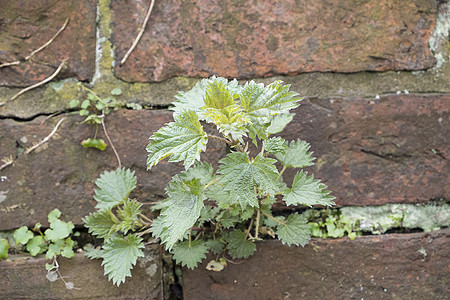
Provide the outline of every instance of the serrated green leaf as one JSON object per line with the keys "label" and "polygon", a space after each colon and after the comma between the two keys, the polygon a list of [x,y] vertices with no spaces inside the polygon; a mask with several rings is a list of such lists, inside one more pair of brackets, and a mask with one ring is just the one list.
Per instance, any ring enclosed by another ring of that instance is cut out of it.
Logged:
{"label": "serrated green leaf", "polygon": [[307,222],[307,219],[302,215],[297,213],[289,215],[285,223],[278,226],[277,231],[278,238],[282,241],[283,244],[292,245],[292,244],[304,246],[310,241],[311,232],[310,231],[310,227]]}
{"label": "serrated green leaf", "polygon": [[287,205],[294,205],[301,204],[310,206],[317,205],[323,205],[330,206],[336,204],[332,201],[336,198],[330,195],[330,191],[326,190],[327,187],[318,180],[314,180],[314,176],[312,175],[308,177],[302,170],[295,175],[292,187],[285,190],[283,194],[284,196],[284,200]]}
{"label": "serrated green leaf", "polygon": [[72,222],[67,222],[67,223],[58,219],[57,219],[50,223],[50,228],[48,229],[44,232],[45,238],[46,240],[54,242],[58,241],[58,240],[67,238],[72,232],[74,225]]}
{"label": "serrated green leaf", "polygon": [[58,219],[61,215],[61,211],[58,209],[57,208],[53,209],[53,210],[49,212],[48,217],[48,222],[51,223]]}
{"label": "serrated green leaf", "polygon": [[96,209],[110,209],[115,206],[121,203],[128,198],[129,194],[136,186],[136,178],[131,170],[123,168],[124,169],[118,169],[110,172],[106,171],[96,180],[96,184],[99,189],[95,189],[95,193],[94,198],[97,202]]}
{"label": "serrated green leaf", "polygon": [[104,251],[100,249],[95,248],[87,246],[85,247],[84,248],[85,253],[84,251],[85,256],[89,258],[90,259],[98,259],[103,258],[103,255]]}
{"label": "serrated green leaf", "polygon": [[222,175],[218,182],[223,185],[223,190],[229,192],[231,204],[239,203],[243,209],[248,205],[254,207],[258,206],[257,194],[254,187],[259,187],[262,192],[272,195],[278,192],[279,186],[277,182],[278,172],[274,164],[276,160],[264,157],[259,155],[251,161],[246,153],[236,152],[229,154],[220,161],[221,165],[217,172]]}
{"label": "serrated green leaf", "polygon": [[[163,226],[159,236],[163,244],[170,250],[176,242],[183,239],[186,233],[195,223],[199,217],[201,210],[204,206],[203,202],[206,198],[203,192],[203,185],[201,184],[199,179],[193,179],[189,181],[182,181],[176,177],[168,184],[167,190],[168,198],[164,200],[165,204],[157,220],[161,222],[159,226]],[[158,232],[154,229],[151,231],[155,234]],[[156,225],[154,223],[152,227]]]}
{"label": "serrated green leaf", "polygon": [[182,172],[178,174],[179,179],[183,181],[189,181],[193,179],[198,179],[200,180],[200,184],[205,185],[209,184],[213,179],[213,168],[211,164],[204,162],[196,162],[194,165],[187,170]]}
{"label": "serrated green leaf", "polygon": [[81,220],[85,223],[85,227],[89,228],[88,232],[101,238],[108,239],[111,237],[112,233],[117,231],[119,227],[120,222],[112,212],[108,209],[104,209],[90,214]]}
{"label": "serrated green leaf", "polygon": [[176,100],[172,104],[175,106],[170,109],[174,111],[174,117],[181,115],[185,110],[191,110],[197,113],[199,119],[202,120],[204,119],[204,112],[201,108],[205,106],[204,98],[206,94],[206,88],[214,81],[220,81],[226,84],[228,90],[233,94],[238,94],[240,87],[237,80],[233,80],[229,82],[226,78],[212,76],[211,78],[200,80],[202,81],[197,82],[193,88],[187,92],[180,92],[175,96]]}
{"label": "serrated green leaf", "polygon": [[268,126],[267,131],[268,134],[274,134],[282,132],[286,126],[288,124],[291,122],[295,114],[293,113],[289,113],[287,114],[283,114],[275,115],[271,121],[270,126]]}
{"label": "serrated green leaf", "polygon": [[190,246],[188,241],[177,243],[173,248],[171,252],[173,255],[173,259],[175,259],[177,263],[187,267],[193,270],[206,256],[207,251],[208,253],[208,248],[202,240],[196,240],[198,241],[190,242]]}
{"label": "serrated green leaf", "polygon": [[284,139],[280,137],[275,137],[263,141],[263,145],[265,150],[270,153],[275,154],[279,153],[281,154],[285,154],[285,152],[288,148]]}
{"label": "serrated green leaf", "polygon": [[211,108],[218,109],[223,109],[231,105],[236,105],[232,92],[227,88],[227,82],[225,81],[214,79],[209,82],[206,86],[206,91],[204,99],[205,109]]}
{"label": "serrated green leaf", "polygon": [[281,81],[276,81],[265,87],[260,83],[258,84],[253,81],[246,83],[240,92],[241,106],[252,116],[258,118],[267,118],[267,122],[272,121],[269,117],[281,114],[285,114],[289,112],[289,110],[293,109],[299,106],[299,102],[303,98],[299,98],[297,93],[293,92],[289,92],[290,85],[283,85]]}
{"label": "serrated green leaf", "polygon": [[137,229],[138,214],[140,214],[140,208],[143,205],[135,200],[125,200],[125,201],[122,207],[118,209],[117,213],[118,213],[119,218],[121,219],[120,230],[126,235],[128,231],[133,230],[133,231]]}
{"label": "serrated green leaf", "polygon": [[88,148],[95,148],[103,151],[106,149],[107,145],[103,139],[95,139],[90,138],[83,140],[81,143],[83,147]]}
{"label": "serrated green leaf", "polygon": [[186,111],[175,118],[175,122],[172,122],[159,130],[150,137],[150,142],[146,148],[149,153],[147,161],[147,166],[149,170],[160,161],[166,157],[170,157],[169,162],[173,162],[184,161],[184,165],[187,170],[195,161],[200,159],[200,153],[206,150],[206,146],[208,139],[206,134],[203,130],[196,113],[192,111]]}
{"label": "serrated green leaf", "polygon": [[208,222],[212,220],[216,217],[220,210],[218,207],[204,206],[201,211],[200,214],[200,216],[197,222],[198,222],[198,226],[200,227],[204,224],[202,223]]}
{"label": "serrated green leaf", "polygon": [[[275,115],[286,114],[292,109],[295,108],[300,104],[296,103],[302,99],[297,97],[297,94],[293,92],[289,92],[289,85],[282,85],[282,81],[276,81],[266,87],[261,83],[258,84],[252,81],[246,83],[242,90],[240,92],[241,105],[250,117],[250,121],[247,126],[250,132],[250,136],[256,145],[256,137],[263,140],[268,138],[268,134],[277,131],[273,128],[269,131],[268,129]],[[282,125],[276,123],[278,127]]]}
{"label": "serrated green leaf", "polygon": [[275,155],[276,157],[284,166],[294,168],[301,168],[313,165],[314,157],[312,157],[312,152],[309,151],[311,145],[306,142],[298,139],[297,141],[291,141],[289,144],[288,149],[285,150],[285,154],[279,153]]}
{"label": "serrated green leaf", "polygon": [[40,246],[44,246],[45,248],[45,245],[43,245],[44,239],[41,237],[43,236],[34,236],[32,239],[31,238],[27,244],[27,251],[32,255],[30,256],[35,256],[40,253],[44,249]]}
{"label": "serrated green leaf", "polygon": [[256,245],[251,241],[246,239],[245,233],[240,230],[235,230],[229,234],[226,239],[228,243],[227,248],[230,255],[234,258],[247,258],[252,255],[253,255],[256,249]]}
{"label": "serrated green leaf", "polygon": [[225,248],[225,244],[221,241],[217,239],[216,240],[210,239],[208,239],[205,243],[209,250],[216,254],[220,253]]}
{"label": "serrated green leaf", "polygon": [[139,257],[144,257],[144,252],[140,249],[145,248],[142,242],[142,238],[138,238],[133,233],[125,238],[119,237],[114,237],[104,244],[102,257],[103,257],[102,267],[104,265],[104,274],[108,275],[108,279],[118,286],[125,281],[125,278],[131,276],[131,270]]}
{"label": "serrated green leaf", "polygon": [[26,245],[30,239],[34,237],[34,236],[33,232],[29,230],[27,226],[22,226],[14,231],[13,237],[14,237],[16,245],[20,244],[19,243],[23,245]]}
{"label": "serrated green leaf", "polygon": [[9,243],[8,242],[6,239],[0,239],[0,260],[8,258]]}

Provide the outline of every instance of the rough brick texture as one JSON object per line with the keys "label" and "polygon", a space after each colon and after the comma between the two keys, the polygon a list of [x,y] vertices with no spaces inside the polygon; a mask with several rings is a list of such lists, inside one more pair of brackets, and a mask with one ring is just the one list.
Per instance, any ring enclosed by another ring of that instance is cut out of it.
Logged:
{"label": "rough brick texture", "polygon": [[127,299],[162,299],[162,265],[159,247],[155,246],[147,250],[145,258],[140,258],[132,271],[132,278],[127,278],[126,282],[117,287],[103,275],[103,268],[100,260],[90,260],[82,254],[77,254],[71,259],[59,258],[60,272],[66,281],[74,282],[75,289],[68,290],[62,281],[50,282],[46,277],[45,264],[49,262],[42,256],[35,258],[28,256],[12,256],[7,260],[0,261],[0,282],[0,299],[112,299],[116,300]]}
{"label": "rough brick texture", "polygon": [[307,0],[259,1],[224,1],[220,0],[206,1],[157,1],[140,43],[124,65],[120,66],[119,62],[128,50],[144,19],[150,1],[124,1],[113,0],[113,34],[117,60],[115,69],[117,77],[129,81],[160,81],[176,75],[191,76],[203,76],[216,75],[243,78],[269,76],[279,74],[293,74],[316,71],[325,72],[341,72],[401,70],[414,70],[430,68],[436,63],[428,47],[428,38],[435,25],[436,2],[429,0],[399,1],[389,0],[372,0],[360,2],[346,1],[311,1]]}
{"label": "rough brick texture", "polygon": [[[425,203],[433,199],[450,198],[449,183],[450,168],[447,159],[450,154],[450,149],[448,144],[450,96],[432,96],[396,95],[375,100],[359,99],[315,99],[305,100],[296,111],[296,117],[286,130],[284,137],[289,140],[300,138],[311,143],[311,148],[317,158],[313,173],[327,184],[337,198],[337,204],[362,206],[392,203]],[[5,177],[0,182],[0,231],[40,222],[45,224],[48,212],[57,206],[68,220],[81,225],[81,218],[93,210],[94,204],[92,197],[95,179],[105,170],[115,169],[117,165],[114,155],[110,147],[104,152],[94,149],[85,149],[79,144],[83,139],[94,136],[95,128],[76,124],[82,120],[72,115],[62,125],[56,137],[44,147],[28,155],[21,155],[13,165],[2,170],[0,174]],[[122,158],[123,165],[136,171],[139,185],[133,196],[144,202],[160,200],[164,197],[164,188],[172,176],[183,169],[182,164],[169,163],[165,160],[150,171],[146,171],[146,146],[150,135],[172,119],[170,111],[122,111],[107,116],[106,123],[113,141]],[[56,120],[47,121],[40,125],[44,118],[38,118],[33,121],[25,123],[8,120],[0,120],[0,157],[16,155],[19,149],[31,146],[33,142],[38,142],[51,132]],[[225,154],[225,147],[218,141],[210,140],[204,157],[207,161],[216,162]],[[288,170],[284,178],[289,184],[295,174],[294,170]]]}
{"label": "rough brick texture", "polygon": [[398,299],[446,299],[448,295],[448,287],[450,270],[448,262],[450,251],[448,244],[450,236],[450,229],[440,231],[425,233],[360,237],[352,241],[347,238],[339,239],[315,239],[304,248],[284,246],[275,241],[258,243],[256,254],[240,264],[230,264],[221,272],[206,271],[207,258],[195,271],[183,269],[183,285],[184,299],[213,299],[217,300],[234,299]]}
{"label": "rough brick texture", "polygon": [[[16,1],[0,0],[0,64],[21,60],[19,65],[0,68],[0,86],[27,86],[39,82],[53,74],[64,58],[68,59],[63,70],[57,78],[74,77],[80,80],[89,80],[93,75],[95,68],[96,0],[68,1],[52,1],[48,0],[28,1],[24,0]],[[63,25],[67,17],[69,21],[67,26],[49,46],[35,55],[28,61],[23,60],[33,51],[39,48],[52,38]]]}

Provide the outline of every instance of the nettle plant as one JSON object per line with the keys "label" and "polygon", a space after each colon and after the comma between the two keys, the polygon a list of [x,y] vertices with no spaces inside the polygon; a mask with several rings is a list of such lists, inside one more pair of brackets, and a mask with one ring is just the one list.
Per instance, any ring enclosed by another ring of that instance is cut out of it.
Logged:
{"label": "nettle plant", "polygon": [[[149,170],[166,158],[171,162],[183,162],[185,170],[173,177],[166,188],[167,198],[152,208],[160,211],[158,218],[151,220],[140,213],[141,203],[127,197],[136,185],[136,178],[131,171],[122,169],[102,174],[96,183],[98,187],[95,197],[98,211],[90,214],[84,220],[90,232],[105,240],[101,249],[91,249],[86,252],[90,258],[102,258],[106,274],[118,285],[125,280],[138,257],[143,256],[144,242],[142,236],[149,232],[166,247],[178,264],[194,269],[205,257],[209,250],[217,255],[208,265],[208,269],[219,271],[226,266],[227,257],[246,258],[252,255],[256,249],[255,242],[267,237],[278,238],[283,244],[304,246],[309,242],[311,234],[310,226],[305,216],[297,212],[292,213],[286,217],[272,215],[272,206],[278,198],[287,205],[326,206],[334,205],[333,198],[325,185],[301,169],[313,165],[314,159],[308,143],[301,140],[287,141],[280,136],[271,136],[280,133],[292,121],[294,114],[289,112],[298,106],[301,100],[296,93],[289,91],[289,86],[277,81],[267,86],[251,81],[241,86],[236,79],[229,82],[226,78],[212,77],[199,81],[189,92],[180,92],[173,103],[174,121],[165,125],[150,137],[147,165]],[[200,154],[205,151],[210,139],[222,141],[229,151],[218,163],[217,169],[207,162],[201,162]],[[287,168],[300,169],[288,186],[284,181],[283,175]],[[206,133],[203,127],[204,122],[214,124],[217,129],[217,135]]]}

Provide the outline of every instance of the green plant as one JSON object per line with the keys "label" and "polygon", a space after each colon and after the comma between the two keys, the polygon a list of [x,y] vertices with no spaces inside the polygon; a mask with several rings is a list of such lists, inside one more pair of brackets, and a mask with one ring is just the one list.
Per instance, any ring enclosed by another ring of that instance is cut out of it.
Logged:
{"label": "green plant", "polygon": [[305,213],[309,221],[308,223],[311,229],[311,235],[315,237],[326,238],[330,237],[335,238],[342,237],[346,235],[352,240],[363,233],[355,229],[356,226],[348,217],[342,216],[338,210],[330,210],[326,209],[324,210],[310,210]]}
{"label": "green plant", "polygon": [[[272,206],[277,198],[289,205],[319,205],[332,206],[334,198],[322,183],[302,170],[298,171],[290,187],[284,182],[282,176],[287,168],[301,169],[314,164],[309,144],[302,140],[287,141],[278,136],[270,137],[281,132],[295,115],[289,111],[299,106],[300,98],[279,80],[267,86],[251,81],[242,86],[236,80],[230,81],[224,78],[213,77],[199,82],[189,91],[179,93],[173,107],[174,120],[153,134],[147,147],[148,155],[147,166],[149,170],[166,158],[171,162],[183,162],[185,170],[173,177],[166,188],[167,198],[152,208],[161,212],[155,220],[150,220],[139,213],[140,203],[127,197],[136,184],[132,172],[122,169],[104,173],[96,183],[99,188],[95,191],[98,211],[90,214],[84,220],[91,233],[106,240],[101,250],[91,249],[86,253],[93,258],[104,258],[105,273],[118,285],[130,274],[129,270],[143,253],[144,244],[141,237],[150,231],[154,238],[159,239],[177,262],[189,268],[194,268],[205,258],[208,251],[216,252],[217,258],[208,265],[211,269],[220,270],[226,265],[226,255],[236,258],[246,258],[253,254],[256,248],[255,241],[260,241],[262,236],[278,237],[283,244],[304,246],[309,242],[311,233],[306,217],[296,212],[285,217],[272,215]],[[230,151],[219,162],[219,167],[215,170],[211,164],[200,161],[200,154],[205,151],[210,138],[224,143]],[[210,123],[216,126],[218,135],[205,132],[202,123]]]}
{"label": "green plant", "polygon": [[98,127],[100,124],[104,125],[103,121],[106,115],[107,115],[113,110],[117,110],[120,108],[125,106],[129,108],[137,110],[142,109],[142,105],[135,103],[127,103],[126,105],[122,102],[116,99],[116,97],[122,95],[122,90],[117,87],[111,90],[111,95],[103,98],[99,96],[92,90],[80,83],[78,83],[82,93],[82,102],[78,99],[72,99],[69,103],[70,108],[75,109],[79,109],[79,115],[87,118],[81,123],[87,123],[96,126],[96,131],[94,137],[83,140],[82,143],[83,147],[89,147],[96,148],[100,150],[105,150],[108,144],[102,139],[97,139]]}
{"label": "green plant", "polygon": [[[66,282],[59,272],[59,266],[56,258],[60,255],[69,259],[75,255],[73,250],[75,243],[70,236],[77,236],[79,232],[73,233],[74,226],[72,222],[66,222],[60,219],[61,213],[58,209],[53,209],[48,215],[48,220],[50,227],[43,232],[41,230],[41,224],[37,223],[31,230],[26,226],[22,226],[14,231],[13,236],[16,246],[27,252],[32,256],[45,253],[45,258],[53,261],[46,264],[47,276],[48,280],[53,281],[60,279],[64,281],[67,289],[73,289],[75,288],[72,282]],[[9,245],[7,239],[0,239],[0,258],[8,258],[8,253]]]}

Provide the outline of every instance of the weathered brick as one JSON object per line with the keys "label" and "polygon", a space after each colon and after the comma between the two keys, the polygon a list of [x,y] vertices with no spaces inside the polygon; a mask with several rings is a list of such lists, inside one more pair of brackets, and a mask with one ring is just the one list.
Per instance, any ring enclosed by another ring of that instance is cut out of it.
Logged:
{"label": "weathered brick", "polygon": [[128,277],[118,288],[104,275],[104,271],[100,260],[90,260],[82,254],[77,254],[71,259],[59,258],[58,262],[60,266],[59,271],[66,281],[74,283],[75,289],[67,290],[62,280],[51,282],[46,278],[45,264],[50,262],[41,255],[35,258],[24,255],[12,255],[6,260],[0,261],[0,299],[106,299],[162,299],[162,264],[160,252],[157,246],[145,251],[146,256],[139,259],[132,271],[132,278]]}
{"label": "weathered brick", "polygon": [[[292,123],[286,129],[284,135],[287,139],[301,138],[311,143],[311,148],[317,160],[311,171],[325,182],[336,197],[337,204],[345,206],[353,205],[357,206],[378,205],[389,203],[424,203],[432,199],[450,199],[450,166],[447,161],[450,154],[449,138],[450,134],[450,95],[392,95],[374,99],[309,99],[296,110],[297,115]],[[286,177],[288,181],[294,174],[294,170],[288,170]]]}
{"label": "weathered brick", "polygon": [[[425,203],[433,199],[450,198],[449,183],[450,166],[447,161],[450,151],[448,140],[450,96],[392,95],[377,100],[359,99],[307,99],[296,111],[297,115],[282,136],[290,140],[300,138],[309,142],[317,160],[312,172],[330,187],[338,205],[349,206],[381,205],[388,203]],[[81,218],[93,210],[95,203],[92,198],[95,179],[105,170],[115,169],[117,165],[111,146],[105,152],[84,148],[79,144],[83,139],[94,136],[95,128],[76,124],[83,119],[71,115],[62,125],[56,137],[50,140],[47,147],[27,155],[21,155],[14,164],[0,171],[0,176],[4,176],[0,183],[0,231],[27,225],[32,226],[37,222],[46,223],[47,213],[57,206],[67,219],[81,225]],[[106,122],[111,137],[122,159],[122,165],[136,171],[139,185],[133,195],[142,202],[158,201],[165,197],[164,189],[172,176],[183,169],[182,164],[169,163],[165,160],[147,172],[146,163],[148,137],[166,123],[172,121],[171,112],[164,110],[150,111],[146,110],[134,111],[121,110],[108,115]],[[44,118],[40,117],[30,122],[18,122],[8,119],[0,120],[0,157],[15,156],[19,150],[39,141],[51,132],[56,121],[48,120],[41,124]],[[210,162],[217,162],[225,153],[225,147],[216,140],[210,140],[204,158]],[[296,171],[288,169],[283,177],[290,184]],[[99,136],[104,138],[100,129]]]}
{"label": "weathered brick", "polygon": [[[16,1],[0,0],[0,60],[0,64],[20,60],[19,65],[0,68],[0,86],[27,86],[39,82],[53,74],[64,58],[68,60],[58,78],[75,77],[80,80],[89,80],[93,75],[95,68],[96,10],[96,0],[69,1],[51,1],[47,0],[29,1]],[[70,18],[68,25],[48,47],[33,56],[31,60],[23,61],[27,56],[50,40],[64,24],[66,18]]]}
{"label": "weathered brick", "polygon": [[204,1],[160,1],[156,3],[142,39],[125,64],[120,67],[119,62],[130,47],[144,19],[150,1],[124,1],[112,0],[113,18],[113,35],[116,58],[115,73],[119,78],[129,81],[160,81],[177,75],[188,76],[204,76],[215,75],[242,78],[271,76],[278,74],[296,74],[304,72],[344,72],[428,69],[436,63],[428,47],[428,39],[436,21],[436,2],[429,0],[399,1],[389,0],[372,0],[360,2],[344,1],[335,2],[331,1],[286,0],[280,1],[226,1],[222,0]]}
{"label": "weathered brick", "polygon": [[[448,264],[450,233],[449,228],[441,231],[426,233],[404,234],[392,234],[380,236],[367,236],[359,237],[352,241],[348,238],[336,239],[313,239],[311,243],[304,247],[289,247],[275,241],[258,242],[256,254],[245,260],[239,260],[237,264],[229,264],[222,272],[205,271],[208,258],[195,270],[183,269],[183,287],[184,299],[213,299],[217,300],[234,299],[443,299],[447,298],[450,269]],[[210,255],[209,260],[216,257]]]}

